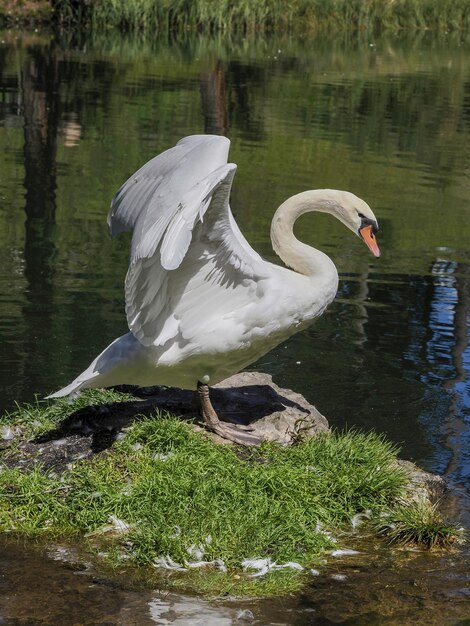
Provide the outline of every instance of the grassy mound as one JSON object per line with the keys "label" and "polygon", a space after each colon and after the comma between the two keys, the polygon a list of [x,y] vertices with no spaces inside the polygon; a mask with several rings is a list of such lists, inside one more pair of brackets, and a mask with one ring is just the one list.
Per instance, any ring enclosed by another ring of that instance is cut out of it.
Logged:
{"label": "grassy mound", "polygon": [[[351,520],[359,513],[366,511],[369,518],[376,519],[385,511],[392,512],[408,481],[407,473],[396,464],[396,449],[376,434],[324,434],[288,449],[269,443],[255,450],[242,450],[216,445],[184,423],[170,416],[156,415],[136,422],[108,452],[76,463],[59,476],[38,467],[26,470],[4,466],[0,473],[0,530],[32,535],[106,537],[107,558],[114,562],[153,566],[163,561],[168,567],[175,562],[190,573],[173,570],[171,578],[173,585],[193,586],[199,589],[210,588],[211,592],[262,593],[295,588],[322,553],[337,546],[333,537],[342,529],[350,528]],[[67,405],[60,403],[42,407],[26,407],[5,419],[15,432],[21,431],[23,440],[56,425]],[[257,580],[242,572],[244,559],[267,558],[273,563],[296,562],[306,570],[287,568]],[[195,568],[194,563],[214,560],[213,567]],[[95,393],[91,397],[109,401],[110,393]],[[77,408],[77,404],[67,407],[68,413]],[[117,532],[104,532],[114,527]]]}

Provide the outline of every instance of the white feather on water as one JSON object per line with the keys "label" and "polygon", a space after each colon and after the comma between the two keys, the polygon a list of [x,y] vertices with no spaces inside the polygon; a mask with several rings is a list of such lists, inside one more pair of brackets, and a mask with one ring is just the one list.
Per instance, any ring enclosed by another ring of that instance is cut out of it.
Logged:
{"label": "white feather on water", "polygon": [[245,570],[255,570],[255,572],[250,574],[250,577],[259,577],[264,575],[271,571],[276,571],[284,569],[293,569],[299,571],[303,571],[304,567],[298,563],[290,561],[283,564],[278,564],[269,558],[253,558],[251,559],[246,559],[241,562],[242,568]]}

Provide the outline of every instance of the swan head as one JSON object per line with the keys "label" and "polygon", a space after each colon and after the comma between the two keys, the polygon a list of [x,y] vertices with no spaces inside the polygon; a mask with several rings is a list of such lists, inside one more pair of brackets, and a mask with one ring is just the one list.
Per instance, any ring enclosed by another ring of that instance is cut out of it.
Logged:
{"label": "swan head", "polygon": [[368,204],[361,199],[350,192],[342,191],[334,191],[330,200],[330,210],[339,220],[363,240],[375,257],[380,257],[380,251],[376,238],[376,234],[379,229],[377,219]]}
{"label": "swan head", "polygon": [[273,248],[285,263],[300,273],[308,275],[313,271],[311,265],[302,258],[305,253],[305,245],[299,253],[299,243],[293,234],[293,227],[296,220],[303,214],[315,211],[332,214],[347,227],[364,241],[374,256],[379,257],[380,251],[376,239],[378,228],[377,219],[368,204],[350,192],[330,189],[317,189],[305,191],[290,197],[278,208],[273,218],[271,229],[271,237]]}

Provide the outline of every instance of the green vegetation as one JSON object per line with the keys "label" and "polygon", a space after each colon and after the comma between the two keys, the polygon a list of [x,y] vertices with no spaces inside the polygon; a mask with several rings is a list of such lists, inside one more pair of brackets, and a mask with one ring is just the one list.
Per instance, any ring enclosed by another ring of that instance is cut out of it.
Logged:
{"label": "green vegetation", "polygon": [[115,28],[153,32],[183,31],[228,32],[239,31],[246,32],[298,30],[309,32],[320,30],[360,30],[364,31],[414,29],[454,30],[467,29],[470,23],[469,0],[288,0],[234,0],[195,0],[191,2],[184,0],[95,0],[91,2],[77,2],[73,0],[0,0],[0,16],[11,20],[43,20],[52,17],[63,24],[79,23],[84,26],[91,26],[96,30]]}
{"label": "green vegetation", "polygon": [[[406,492],[407,474],[396,464],[396,450],[379,435],[354,433],[322,435],[288,449],[267,443],[258,449],[240,451],[228,446],[218,446],[176,418],[159,414],[152,417],[139,419],[111,449],[90,459],[76,462],[59,475],[42,470],[40,466],[18,469],[11,460],[20,452],[14,445],[5,454],[5,464],[0,473],[0,529],[30,536],[87,536],[97,550],[105,550],[110,564],[152,566],[161,557],[169,558],[190,570],[189,562],[204,560],[214,562],[212,567],[183,572],[172,571],[169,585],[196,588],[200,591],[268,594],[298,587],[306,576],[305,572],[286,568],[257,579],[242,570],[242,560],[253,558],[269,558],[272,563],[282,564],[293,561],[307,568],[316,564],[320,555],[336,546],[334,536],[348,529],[354,516],[367,510],[370,518],[378,520],[385,513],[388,521],[405,515],[395,504]],[[128,397],[114,392],[94,392],[82,396],[79,404],[43,403],[19,409],[1,420],[23,441],[56,427],[63,417],[90,402],[124,400]],[[432,530],[429,525],[423,541],[429,544]],[[222,561],[228,571],[217,571]]]}
{"label": "green vegetation", "polygon": [[445,521],[437,507],[426,500],[419,500],[413,503],[396,507],[390,516],[382,518],[374,525],[378,534],[387,538],[390,543],[415,544],[431,549],[435,547],[446,547],[455,542],[459,534],[456,526]]}
{"label": "green vegetation", "polygon": [[[160,31],[177,30],[233,31],[240,30],[245,32],[301,29],[305,31],[355,29],[372,31],[378,29],[466,29],[470,23],[469,0],[292,0],[285,2],[278,0],[262,0],[254,1],[242,0],[230,1],[197,0],[189,3],[185,0],[132,0],[97,0],[90,4],[87,14],[80,16],[98,28],[116,26],[128,29]],[[62,0],[57,7],[63,18],[69,18],[73,14],[72,1]]]}

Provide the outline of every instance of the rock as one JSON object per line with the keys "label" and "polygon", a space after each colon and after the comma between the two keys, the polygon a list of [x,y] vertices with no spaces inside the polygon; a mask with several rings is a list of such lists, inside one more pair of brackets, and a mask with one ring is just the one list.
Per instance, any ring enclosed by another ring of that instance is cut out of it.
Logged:
{"label": "rock", "polygon": [[[278,387],[268,374],[256,372],[242,372],[231,377],[212,387],[210,391],[211,401],[220,419],[227,421],[252,426],[254,435],[269,441],[275,441],[287,445],[329,430],[327,419],[301,395],[291,390]],[[191,418],[198,417],[198,400],[194,391],[172,388],[151,387],[142,389],[134,389],[133,392],[145,399],[138,405],[140,413],[153,411],[157,408],[182,417]],[[215,443],[230,444],[230,442],[194,423],[194,429],[207,433]],[[102,409],[99,419],[103,428],[103,410]],[[113,404],[113,420],[116,418]]]}
{"label": "rock", "polygon": [[410,478],[410,482],[407,488],[408,497],[410,501],[417,501],[427,499],[433,503],[440,501],[442,497],[448,492],[448,486],[445,480],[440,476],[423,470],[410,461],[402,460],[396,461],[400,467],[406,470]]}
{"label": "rock", "polygon": [[309,404],[303,396],[291,390],[278,387],[272,380],[271,376],[267,374],[254,372],[242,372],[231,377],[215,386],[211,393],[212,402],[221,419],[228,416],[235,421],[251,425],[254,429],[254,434],[260,436],[266,440],[279,442],[288,445],[303,439],[309,438],[320,432],[328,432],[329,428],[327,420],[313,405]]}
{"label": "rock", "polygon": [[[211,401],[220,419],[245,425],[249,424],[253,429],[253,434],[267,441],[275,441],[287,445],[311,437],[317,433],[329,431],[328,421],[320,412],[301,395],[289,389],[282,389],[275,384],[270,375],[259,372],[241,372],[211,387],[210,394]],[[163,389],[159,387],[149,387],[135,392],[145,397],[147,402],[151,403],[153,408],[157,407],[177,415],[194,417],[198,415],[198,404],[194,392],[181,389]],[[196,424],[193,428],[207,433],[214,442],[222,444],[232,443]]]}

